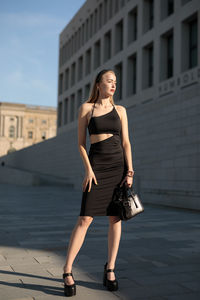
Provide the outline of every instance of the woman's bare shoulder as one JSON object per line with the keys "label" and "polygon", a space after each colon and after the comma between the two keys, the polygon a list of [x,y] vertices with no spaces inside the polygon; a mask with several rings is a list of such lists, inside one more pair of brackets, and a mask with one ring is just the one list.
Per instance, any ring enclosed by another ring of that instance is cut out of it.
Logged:
{"label": "woman's bare shoulder", "polygon": [[116,108],[120,115],[121,116],[126,113],[126,108],[124,106],[120,105],[115,105]]}

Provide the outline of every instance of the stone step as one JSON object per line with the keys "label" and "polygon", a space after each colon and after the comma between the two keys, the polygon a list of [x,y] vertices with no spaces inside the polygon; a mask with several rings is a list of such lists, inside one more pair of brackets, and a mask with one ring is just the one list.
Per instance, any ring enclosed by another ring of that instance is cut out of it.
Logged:
{"label": "stone step", "polygon": [[29,186],[50,185],[62,185],[70,187],[73,187],[73,183],[67,178],[46,174],[41,173],[33,171],[24,170],[7,166],[0,166],[0,183],[14,184],[19,185]]}

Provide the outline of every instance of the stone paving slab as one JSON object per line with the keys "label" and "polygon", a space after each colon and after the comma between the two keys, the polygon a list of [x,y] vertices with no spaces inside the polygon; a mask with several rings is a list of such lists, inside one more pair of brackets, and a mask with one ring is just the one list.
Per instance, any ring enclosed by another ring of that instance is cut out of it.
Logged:
{"label": "stone paving slab", "polygon": [[[77,286],[77,294],[73,299],[114,300],[200,300],[200,294],[199,282],[200,276],[200,225],[199,220],[200,212],[154,205],[146,204],[144,213],[127,222],[122,222],[122,236],[116,264],[116,276],[119,281],[119,290],[115,292],[108,292],[102,284],[103,267],[107,259],[107,241],[108,221],[107,217],[96,217],[89,228],[83,245],[73,265],[73,271]],[[79,214],[81,199],[81,192],[68,187],[53,186],[23,187],[12,185],[0,184],[0,282],[0,300],[51,300],[64,299],[62,274],[66,256],[66,252],[71,232]]]}
{"label": "stone paving slab", "polygon": [[200,298],[200,293],[187,293],[189,294],[185,294],[173,295],[165,298],[163,299],[170,300],[199,300]]}

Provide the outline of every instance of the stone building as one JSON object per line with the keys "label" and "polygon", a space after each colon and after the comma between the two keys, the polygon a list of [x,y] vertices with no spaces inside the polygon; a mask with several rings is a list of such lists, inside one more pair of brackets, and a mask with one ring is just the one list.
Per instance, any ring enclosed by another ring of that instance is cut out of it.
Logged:
{"label": "stone building", "polygon": [[[200,152],[199,141],[197,134],[199,128],[200,76],[200,1],[194,0],[101,0],[97,1],[87,0],[84,4],[60,34],[60,41],[58,99],[58,133],[68,132],[77,126],[77,114],[79,106],[87,100],[94,77],[102,68],[111,68],[115,70],[117,77],[117,90],[114,96],[115,103],[126,107],[129,121],[130,138],[133,152],[133,166],[135,170],[135,184],[141,192],[142,197],[147,201],[197,207],[197,201],[200,191],[199,156]],[[189,198],[190,204],[187,204]]]}
{"label": "stone building", "polygon": [[57,119],[57,113],[56,108],[52,107],[30,105],[4,102],[0,102],[0,156],[4,155],[13,151],[30,146],[37,143],[55,136],[56,135]]}
{"label": "stone building", "polygon": [[73,127],[72,123],[76,124],[78,107],[87,100],[91,85],[95,74],[103,68],[111,68],[115,70],[118,84],[116,93],[114,97],[115,101],[126,106],[129,110],[134,107],[154,100],[163,101],[164,97],[173,95],[194,84],[199,83],[199,74],[200,46],[199,31],[200,25],[200,1],[190,0],[141,0],[87,0],[84,4],[60,34],[58,109],[58,133],[63,132],[66,128]]}

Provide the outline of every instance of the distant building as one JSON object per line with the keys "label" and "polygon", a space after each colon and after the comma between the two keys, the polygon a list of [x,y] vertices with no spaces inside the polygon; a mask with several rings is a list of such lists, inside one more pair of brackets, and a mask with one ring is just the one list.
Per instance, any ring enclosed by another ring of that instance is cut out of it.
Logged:
{"label": "distant building", "polygon": [[54,107],[20,104],[4,102],[0,102],[0,156],[10,153],[23,148],[37,143],[55,136],[56,135],[57,119],[57,111]]}

